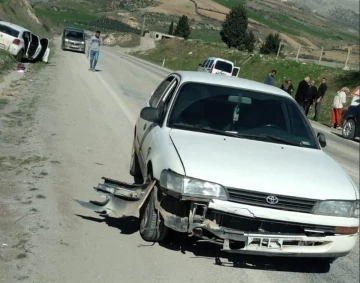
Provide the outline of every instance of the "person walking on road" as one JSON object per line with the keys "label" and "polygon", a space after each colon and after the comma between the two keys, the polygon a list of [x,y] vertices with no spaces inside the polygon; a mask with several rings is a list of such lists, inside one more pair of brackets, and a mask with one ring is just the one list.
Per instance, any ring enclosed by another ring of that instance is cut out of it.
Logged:
{"label": "person walking on road", "polygon": [[305,110],[305,101],[309,91],[310,86],[309,85],[310,81],[310,77],[308,76],[306,76],[303,81],[302,81],[299,83],[295,97],[296,102]]}
{"label": "person walking on road", "polygon": [[322,81],[318,89],[315,99],[315,110],[314,121],[318,121],[319,115],[320,113],[321,103],[324,97],[327,90],[327,80],[325,76],[323,79],[322,77]]}
{"label": "person walking on road", "polygon": [[90,42],[88,46],[87,58],[88,57],[90,56],[90,71],[96,71],[95,67],[96,67],[98,61],[100,49],[100,46],[103,44],[102,39],[100,36],[100,31],[96,31],[95,35],[94,35],[90,38]]}
{"label": "person walking on road", "polygon": [[346,102],[346,97],[350,92],[350,91],[347,87],[343,87],[340,91],[338,91],[334,98],[332,108],[333,106],[331,120],[332,128],[341,129],[341,121],[343,106]]}
{"label": "person walking on road", "polygon": [[315,82],[313,79],[310,83],[310,85],[308,95],[306,99],[305,106],[305,111],[306,117],[308,114],[310,109],[313,104],[313,102],[316,96],[317,91],[317,87],[315,86]]}
{"label": "person walking on road", "polygon": [[275,79],[276,78],[274,78],[277,72],[276,70],[272,70],[266,77],[264,83],[268,85],[272,85],[273,87]]}

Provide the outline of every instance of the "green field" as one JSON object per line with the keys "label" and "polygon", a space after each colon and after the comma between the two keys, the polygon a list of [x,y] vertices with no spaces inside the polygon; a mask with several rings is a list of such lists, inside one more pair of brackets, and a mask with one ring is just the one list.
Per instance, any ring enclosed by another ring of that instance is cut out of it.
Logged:
{"label": "green field", "polygon": [[[229,51],[229,49],[220,47],[209,43],[197,43],[193,42],[172,40],[159,43],[156,49],[151,50],[147,52],[137,52],[133,54],[138,57],[160,65],[165,58],[165,67],[174,70],[197,70],[198,64],[203,62],[207,57],[214,56],[224,58],[233,61],[236,65],[241,67],[240,77],[262,82],[267,74],[273,69],[277,69],[276,86],[280,87],[283,82],[285,77],[291,78],[295,88],[304,77],[308,75],[316,81],[316,85],[318,86],[322,77],[325,76],[328,78],[328,84],[329,88],[321,110],[321,122],[328,125],[330,122],[331,106],[333,98],[337,90],[347,85],[350,89],[354,89],[358,84],[360,80],[360,72],[349,72],[325,67],[317,65],[303,64],[270,56],[260,57],[258,54],[243,65],[241,64],[250,57],[247,53]],[[311,111],[309,117],[314,117]]]}
{"label": "green field", "polygon": [[[332,30],[330,31],[323,28],[307,25],[293,19],[286,15],[276,13],[257,11],[245,6],[248,13],[248,17],[256,21],[280,32],[286,33],[295,36],[299,36],[304,33],[313,36],[318,37],[322,39],[329,39],[334,40],[345,39],[353,41],[358,41],[359,37],[355,35],[346,33],[345,32]],[[216,2],[230,9],[240,4],[246,5],[246,0],[213,0]]]}

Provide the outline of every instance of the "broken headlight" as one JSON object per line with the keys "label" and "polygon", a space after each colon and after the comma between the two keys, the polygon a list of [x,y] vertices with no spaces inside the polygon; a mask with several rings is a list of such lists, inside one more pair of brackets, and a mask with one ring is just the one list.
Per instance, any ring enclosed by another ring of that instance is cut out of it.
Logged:
{"label": "broken headlight", "polygon": [[172,191],[177,192],[184,195],[188,195],[209,198],[214,198],[218,199],[227,200],[227,195],[224,188],[220,185],[214,183],[192,178],[187,177],[168,170],[163,170],[160,177],[160,183],[161,187],[165,188]]}
{"label": "broken headlight", "polygon": [[327,201],[319,201],[314,210],[314,214],[327,215],[331,216],[346,217],[355,218],[359,218],[359,201],[342,201],[331,200]]}

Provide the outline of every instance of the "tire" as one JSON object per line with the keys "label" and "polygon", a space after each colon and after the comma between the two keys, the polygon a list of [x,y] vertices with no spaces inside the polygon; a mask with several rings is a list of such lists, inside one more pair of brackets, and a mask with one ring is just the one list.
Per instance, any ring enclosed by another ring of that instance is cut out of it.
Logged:
{"label": "tire", "polygon": [[24,51],[22,48],[15,57],[16,57],[16,59],[18,62],[22,62],[24,55]]}
{"label": "tire", "polygon": [[143,178],[140,166],[137,155],[133,146],[132,157],[132,159],[130,167],[130,175],[134,177],[134,180],[136,184],[140,184],[144,183],[144,178]]}
{"label": "tire", "polygon": [[354,120],[353,119],[349,119],[347,120],[346,120],[343,126],[342,133],[342,135],[345,139],[352,140],[355,138],[356,125]]}
{"label": "tire", "polygon": [[140,225],[139,229],[142,239],[149,242],[159,242],[163,240],[166,236],[169,230],[164,224],[164,222],[160,219],[158,219],[162,217],[158,213],[155,207],[155,194],[153,190],[144,207],[140,212]]}

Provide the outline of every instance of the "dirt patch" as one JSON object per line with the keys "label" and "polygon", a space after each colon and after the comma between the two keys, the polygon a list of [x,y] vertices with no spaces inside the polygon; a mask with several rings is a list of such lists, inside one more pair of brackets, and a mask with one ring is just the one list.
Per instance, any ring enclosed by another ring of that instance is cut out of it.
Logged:
{"label": "dirt patch", "polygon": [[[39,203],[46,201],[46,196],[41,183],[41,179],[47,177],[42,173],[46,171],[46,167],[49,162],[47,157],[39,155],[40,150],[33,141],[36,137],[36,120],[35,115],[37,110],[39,98],[39,89],[43,88],[47,81],[47,70],[41,70],[39,74],[30,73],[16,80],[9,81],[7,76],[4,81],[8,84],[3,84],[0,89],[0,138],[1,142],[0,151],[0,174],[1,184],[0,191],[1,195],[0,204],[1,209],[0,226],[0,259],[2,263],[0,267],[0,273],[4,282],[26,281],[33,271],[27,268],[27,260],[33,253],[33,246],[30,242],[31,236],[40,229],[44,229],[46,225],[39,216]],[[8,77],[15,78],[19,75],[14,72]]]}
{"label": "dirt patch", "polygon": [[104,41],[104,44],[108,46],[118,46],[128,48],[139,46],[141,41],[141,37],[138,35],[130,33],[112,33],[107,36]]}

